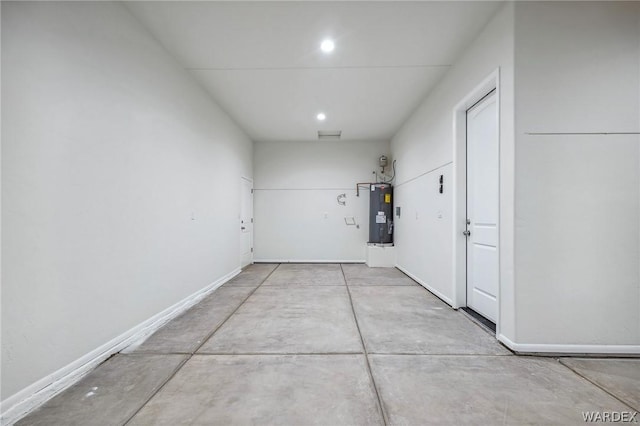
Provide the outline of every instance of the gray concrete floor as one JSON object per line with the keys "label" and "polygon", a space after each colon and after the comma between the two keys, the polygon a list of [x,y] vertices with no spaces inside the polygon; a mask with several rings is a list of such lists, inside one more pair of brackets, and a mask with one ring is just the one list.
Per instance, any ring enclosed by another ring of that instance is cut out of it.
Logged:
{"label": "gray concrete floor", "polygon": [[535,424],[584,424],[583,412],[640,412],[640,359],[584,358],[544,358],[513,355],[490,334],[461,313],[455,311],[396,269],[372,269],[362,265],[254,264],[141,344],[109,359],[75,385],[20,421],[18,425],[228,425],[241,424],[316,425]]}

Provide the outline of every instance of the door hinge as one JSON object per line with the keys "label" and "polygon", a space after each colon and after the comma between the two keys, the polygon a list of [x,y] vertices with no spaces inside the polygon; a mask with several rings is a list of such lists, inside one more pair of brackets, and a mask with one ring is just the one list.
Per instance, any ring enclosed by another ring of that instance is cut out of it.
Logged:
{"label": "door hinge", "polygon": [[254,223],[254,219],[252,217],[251,219],[251,223]]}
{"label": "door hinge", "polygon": [[255,193],[254,192],[254,189],[251,189],[251,194]]}
{"label": "door hinge", "polygon": [[252,247],[251,250],[252,254],[254,250]]}

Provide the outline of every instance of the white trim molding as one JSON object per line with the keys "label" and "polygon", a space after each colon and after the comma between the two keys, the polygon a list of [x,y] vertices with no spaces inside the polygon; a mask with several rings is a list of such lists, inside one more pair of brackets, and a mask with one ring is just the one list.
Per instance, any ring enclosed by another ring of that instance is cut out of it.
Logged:
{"label": "white trim molding", "polygon": [[[454,190],[453,203],[453,249],[452,292],[453,296],[452,307],[456,308],[467,307],[466,298],[466,239],[462,233],[466,228],[466,205],[467,201],[466,184],[466,111],[473,105],[493,90],[496,90],[496,99],[498,111],[498,133],[499,143],[503,142],[500,127],[501,118],[500,113],[501,109],[500,68],[497,68],[475,87],[461,100],[453,107],[453,186]],[[500,288],[503,265],[499,265],[498,284],[498,316],[496,320],[496,325],[498,332],[500,329]],[[498,230],[502,233],[502,224],[499,217]],[[499,204],[503,203],[501,194],[499,194]]]}
{"label": "white trim molding", "polygon": [[528,354],[542,354],[551,355],[555,354],[574,355],[594,355],[598,354],[605,355],[627,355],[636,356],[640,355],[640,345],[600,345],[578,344],[538,344],[516,343],[512,341],[504,335],[500,334],[497,339],[510,349],[517,353]]}
{"label": "white trim molding", "polygon": [[453,306],[453,302],[452,299],[435,289],[431,286],[416,276],[409,272],[403,267],[400,265],[396,264],[396,268],[398,269],[425,288],[427,290],[452,307],[452,308],[457,309],[457,308]]}
{"label": "white trim molding", "polygon": [[106,359],[133,344],[142,342],[165,324],[199,302],[205,297],[241,272],[241,268],[236,269],[212,283],[134,327],[108,342],[53,373],[28,386],[0,403],[0,424],[4,426],[11,425],[78,381]]}

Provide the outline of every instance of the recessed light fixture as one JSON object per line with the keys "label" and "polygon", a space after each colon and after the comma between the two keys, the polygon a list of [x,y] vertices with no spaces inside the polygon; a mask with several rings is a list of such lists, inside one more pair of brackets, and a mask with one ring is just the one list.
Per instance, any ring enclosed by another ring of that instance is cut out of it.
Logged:
{"label": "recessed light fixture", "polygon": [[318,121],[324,121],[326,119],[326,115],[323,113],[318,113],[316,117]]}
{"label": "recessed light fixture", "polygon": [[330,39],[327,39],[323,40],[320,46],[322,51],[326,53],[329,53],[333,51],[335,47],[334,41]]}

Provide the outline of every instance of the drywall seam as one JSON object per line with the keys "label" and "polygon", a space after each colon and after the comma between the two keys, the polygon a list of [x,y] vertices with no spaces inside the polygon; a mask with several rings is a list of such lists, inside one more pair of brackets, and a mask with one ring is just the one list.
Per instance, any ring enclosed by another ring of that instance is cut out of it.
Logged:
{"label": "drywall seam", "polygon": [[0,411],[2,415],[0,422],[2,426],[11,425],[47,401],[74,384],[105,360],[133,343],[148,337],[168,322],[196,304],[209,294],[240,273],[241,269],[237,267],[235,270],[136,326],[66,366],[32,384],[8,398],[0,403]]}
{"label": "drywall seam", "polygon": [[395,184],[395,188],[411,182],[429,174],[434,172],[451,164],[453,164],[453,161],[450,161],[430,170],[422,173],[418,175],[411,178],[409,178],[402,182]]}
{"label": "drywall seam", "polygon": [[409,272],[403,267],[400,265],[396,264],[396,267],[404,273],[440,299],[452,307],[454,307],[452,299],[435,289],[425,282],[416,276]]}
{"label": "drywall seam", "polygon": [[359,259],[355,260],[345,259],[309,259],[294,260],[288,259],[254,259],[254,263],[364,263],[367,261],[364,259]]}
{"label": "drywall seam", "polygon": [[353,191],[355,187],[355,183],[352,187],[334,188],[254,188],[254,191],[319,191],[330,190],[345,191],[345,190],[349,191]]}
{"label": "drywall seam", "polygon": [[527,344],[517,343],[513,341],[501,334],[497,336],[498,340],[504,344],[510,349],[519,353],[536,353],[559,354],[609,354],[640,355],[640,345],[600,345],[578,344]]}

